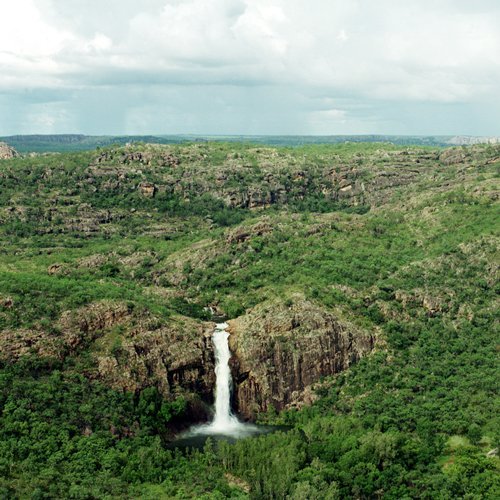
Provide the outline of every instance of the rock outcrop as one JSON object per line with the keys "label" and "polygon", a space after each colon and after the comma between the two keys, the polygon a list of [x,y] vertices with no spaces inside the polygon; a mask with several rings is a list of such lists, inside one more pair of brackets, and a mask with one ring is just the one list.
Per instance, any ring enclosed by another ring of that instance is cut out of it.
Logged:
{"label": "rock outcrop", "polygon": [[261,304],[247,314],[229,322],[230,347],[233,354],[234,404],[238,413],[247,419],[253,419],[260,412],[265,412],[272,406],[278,411],[311,402],[314,397],[312,388],[320,379],[343,371],[373,349],[375,341],[374,336],[355,327],[297,294],[292,299]]}
{"label": "rock outcrop", "polygon": [[292,205],[308,201],[314,211],[314,200],[344,206],[361,206],[385,203],[388,191],[420,182],[438,158],[438,153],[409,150],[401,151],[376,151],[370,154],[343,158],[333,154],[327,159],[305,165],[289,152],[275,150],[271,148],[250,148],[241,155],[228,153],[214,161],[208,155],[210,149],[200,145],[177,147],[151,145],[139,146],[135,145],[103,152],[93,160],[80,184],[81,189],[127,193],[137,188],[144,197],[153,197],[157,194],[174,195],[187,202],[201,196],[209,196],[223,202],[227,207],[253,210],[274,206]]}
{"label": "rock outcrop", "polygon": [[147,198],[151,198],[155,196],[157,189],[155,185],[153,183],[149,182],[141,182],[143,183],[139,184],[139,188],[141,195]]}
{"label": "rock outcrop", "polygon": [[461,148],[449,148],[442,152],[439,157],[440,162],[445,165],[450,165],[462,163],[466,161],[468,155],[467,151]]}
{"label": "rock outcrop", "polygon": [[71,311],[64,312],[51,333],[40,328],[11,330],[3,330],[0,334],[0,360],[14,360],[29,354],[45,357],[61,359],[68,355],[76,355],[83,350],[90,350],[96,366],[86,375],[100,380],[115,389],[135,392],[150,386],[156,386],[166,399],[183,393],[197,394],[207,402],[211,402],[215,383],[214,356],[210,338],[214,325],[179,316],[166,319],[159,319],[146,312],[136,312],[125,303],[102,301]]}
{"label": "rock outcrop", "polygon": [[0,160],[6,159],[10,159],[15,157],[19,155],[18,154],[16,150],[7,144],[3,142],[0,142]]}
{"label": "rock outcrop", "polygon": [[212,401],[215,383],[214,361],[213,350],[210,339],[212,329],[187,318],[178,318],[164,326],[154,329],[147,325],[139,325],[132,328],[129,333],[118,340],[105,339],[100,343],[101,347],[97,355],[99,379],[114,388],[131,391],[137,391],[148,386],[156,386],[166,398],[183,393],[196,394],[208,402]]}
{"label": "rock outcrop", "polygon": [[250,226],[244,225],[239,226],[234,229],[230,231],[225,241],[230,244],[235,243],[241,243],[250,239],[256,236],[261,236],[272,232],[274,228],[270,222],[267,218],[264,218],[256,224]]}

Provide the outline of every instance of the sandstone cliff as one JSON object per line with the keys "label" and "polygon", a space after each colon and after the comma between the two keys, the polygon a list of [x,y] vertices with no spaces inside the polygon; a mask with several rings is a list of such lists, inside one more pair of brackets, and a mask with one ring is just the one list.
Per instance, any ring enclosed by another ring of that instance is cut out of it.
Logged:
{"label": "sandstone cliff", "polygon": [[10,159],[15,157],[19,155],[18,154],[16,150],[7,144],[3,142],[0,142],[0,160],[5,159]]}
{"label": "sandstone cliff", "polygon": [[260,412],[268,410],[271,405],[278,410],[289,408],[311,402],[314,398],[312,388],[322,377],[336,374],[346,369],[374,348],[375,337],[345,322],[299,295],[288,300],[261,304],[247,314],[229,322],[230,346],[233,354],[234,404],[239,414],[248,419],[253,419]]}
{"label": "sandstone cliff", "polygon": [[0,361],[15,360],[28,354],[59,359],[85,351],[90,352],[93,362],[93,368],[89,367],[86,376],[95,378],[116,389],[135,392],[149,386],[156,386],[166,399],[184,393],[198,395],[207,402],[211,402],[215,381],[213,348],[209,339],[214,325],[179,316],[160,319],[145,311],[136,311],[123,302],[102,301],[74,310],[63,313],[50,332],[40,328],[0,331]]}

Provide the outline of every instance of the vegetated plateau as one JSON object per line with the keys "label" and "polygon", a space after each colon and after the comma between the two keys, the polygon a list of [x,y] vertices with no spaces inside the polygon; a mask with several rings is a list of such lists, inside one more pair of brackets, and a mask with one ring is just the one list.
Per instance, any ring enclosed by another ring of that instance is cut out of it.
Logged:
{"label": "vegetated plateau", "polygon": [[[134,144],[89,151],[21,155],[3,145],[0,172],[0,498],[288,498],[295,499],[360,498],[498,498],[498,245],[500,145],[448,148],[362,144],[310,145],[293,148],[218,142],[164,145]],[[210,418],[215,378],[211,333],[216,319],[229,323],[235,410],[245,420],[289,426],[289,430],[227,443],[208,441],[203,450],[184,452],[166,446],[179,430]]]}

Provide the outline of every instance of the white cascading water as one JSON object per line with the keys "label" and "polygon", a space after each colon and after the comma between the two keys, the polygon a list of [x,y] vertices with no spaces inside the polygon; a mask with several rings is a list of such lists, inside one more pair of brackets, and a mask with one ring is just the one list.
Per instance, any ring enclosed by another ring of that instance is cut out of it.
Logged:
{"label": "white cascading water", "polygon": [[259,428],[257,426],[240,422],[231,410],[231,394],[232,380],[229,362],[231,355],[228,342],[229,334],[226,330],[228,326],[225,322],[216,325],[212,338],[215,355],[215,370],[216,378],[215,401],[215,413],[213,421],[208,424],[196,426],[187,433],[193,435],[214,435],[218,434],[236,437],[241,437],[259,432]]}
{"label": "white cascading water", "polygon": [[226,323],[217,324],[212,337],[214,346],[215,356],[216,389],[215,394],[215,412],[214,419],[209,428],[215,433],[224,433],[236,431],[243,426],[232,412],[230,404],[231,396],[232,379],[229,365],[229,361],[231,356],[228,343],[229,334],[226,330],[228,326]]}

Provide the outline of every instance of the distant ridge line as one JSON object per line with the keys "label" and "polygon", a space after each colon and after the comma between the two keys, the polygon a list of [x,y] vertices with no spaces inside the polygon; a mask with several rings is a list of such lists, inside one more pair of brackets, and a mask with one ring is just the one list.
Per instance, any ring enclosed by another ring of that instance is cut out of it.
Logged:
{"label": "distant ridge line", "polygon": [[310,144],[338,144],[348,142],[386,142],[401,146],[426,146],[443,147],[482,144],[500,144],[500,136],[478,136],[456,135],[452,136],[388,135],[369,134],[363,135],[219,135],[197,134],[145,135],[103,135],[99,136],[80,134],[31,134],[27,135],[16,135],[0,137],[0,141],[5,142],[20,152],[50,152],[83,151],[116,144],[123,145],[128,143],[139,142],[162,144],[176,144],[188,142],[207,142],[211,141],[244,142],[274,146],[298,146]]}

